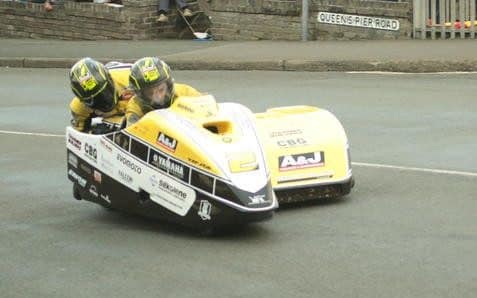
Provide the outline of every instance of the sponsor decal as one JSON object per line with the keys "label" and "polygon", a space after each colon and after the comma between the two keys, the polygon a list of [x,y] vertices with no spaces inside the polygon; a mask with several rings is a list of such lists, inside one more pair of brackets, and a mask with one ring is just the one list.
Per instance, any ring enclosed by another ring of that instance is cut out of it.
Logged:
{"label": "sponsor decal", "polygon": [[201,162],[199,162],[196,160],[189,158],[188,157],[188,161],[194,165],[195,166],[203,168],[209,170],[211,170],[211,167],[208,165]]}
{"label": "sponsor decal", "polygon": [[89,189],[89,193],[93,195],[93,196],[97,198],[99,195],[98,193],[95,185],[91,185]]}
{"label": "sponsor decal", "polygon": [[280,137],[294,135],[301,134],[304,132],[300,129],[292,129],[294,130],[290,130],[280,131],[272,132],[270,133],[270,137],[274,138],[275,137]]}
{"label": "sponsor decal", "polygon": [[158,151],[151,150],[150,159],[150,164],[160,169],[165,172],[168,170],[166,165],[168,160],[168,158],[164,155],[157,152]]}
{"label": "sponsor decal", "polygon": [[180,215],[184,216],[190,208],[194,202],[196,195],[194,190],[174,180],[160,174],[150,176],[149,180],[152,186],[155,191],[151,192],[150,197],[151,200]]}
{"label": "sponsor decal", "polygon": [[136,132],[138,133],[136,134],[145,134],[149,132],[149,131],[148,127],[140,126],[132,126],[129,128],[127,128],[132,130]]}
{"label": "sponsor decal", "polygon": [[96,162],[97,160],[97,148],[94,146],[85,142],[85,149],[86,157],[87,157],[93,161]]}
{"label": "sponsor decal", "polygon": [[289,147],[303,146],[308,144],[308,142],[303,138],[293,138],[291,139],[281,140],[277,141],[277,145],[280,147],[288,148]]}
{"label": "sponsor decal", "polygon": [[306,168],[315,167],[319,167],[324,165],[324,152],[320,151],[321,152],[315,152],[298,154],[281,156],[279,158],[279,171],[285,171]]}
{"label": "sponsor decal", "polygon": [[318,173],[312,173],[296,175],[277,176],[277,183],[286,183],[302,181],[318,179],[327,178],[332,178],[334,174],[334,171],[320,171],[318,175]]}
{"label": "sponsor decal", "polygon": [[194,113],[194,110],[188,106],[184,105],[179,103],[177,106],[182,109],[190,113]]}
{"label": "sponsor decal", "polygon": [[127,167],[139,174],[141,174],[142,170],[139,166],[130,160],[126,157],[119,153],[117,155],[117,160],[119,161]]}
{"label": "sponsor decal", "polygon": [[186,180],[188,180],[189,172],[189,168],[173,160],[169,159],[163,155],[158,153],[154,151],[152,154],[151,161],[150,163],[156,167],[164,171],[165,172],[167,172],[173,176],[185,181]]}
{"label": "sponsor decal", "polygon": [[201,200],[200,203],[198,211],[198,213],[196,213],[200,216],[202,220],[211,220],[211,213],[212,205],[206,200]]}
{"label": "sponsor decal", "polygon": [[81,141],[80,141],[74,137],[70,134],[68,134],[68,143],[69,143],[74,147],[79,150],[81,150],[81,145],[82,145]]}
{"label": "sponsor decal", "polygon": [[94,170],[93,175],[94,181],[100,183],[101,185],[102,181],[102,174],[96,170]]}
{"label": "sponsor decal", "polygon": [[101,164],[100,162],[100,164],[103,171],[106,170],[110,172],[113,172],[113,168],[115,168],[111,162],[107,159],[104,158],[103,155],[100,155]]}
{"label": "sponsor decal", "polygon": [[172,194],[176,197],[184,199],[188,198],[187,197],[187,193],[183,191],[179,188],[175,186],[164,180],[160,179],[159,179],[158,183],[158,187],[163,190]]}
{"label": "sponsor decal", "polygon": [[163,148],[171,152],[175,152],[178,143],[177,140],[176,140],[161,132],[160,132],[157,139],[156,143]]}
{"label": "sponsor decal", "polygon": [[91,73],[84,61],[81,61],[79,67],[75,69],[75,73],[74,73],[78,80],[82,88],[86,91],[92,91],[98,84],[96,80],[92,74]]}
{"label": "sponsor decal", "polygon": [[268,202],[270,201],[265,199],[265,195],[263,194],[264,195],[259,195],[249,196],[250,202],[248,204],[249,206],[258,205],[266,203],[270,203]]}
{"label": "sponsor decal", "polygon": [[89,175],[93,174],[92,173],[92,169],[87,165],[83,163],[80,163],[80,166],[79,166],[81,170],[82,170]]}
{"label": "sponsor decal", "polygon": [[75,179],[80,186],[84,188],[85,187],[87,183],[86,179],[85,179],[72,170],[71,169],[68,171],[68,175],[69,175],[74,179]]}
{"label": "sponsor decal", "polygon": [[74,167],[77,168],[78,166],[78,161],[77,157],[73,154],[72,153],[68,153],[68,163]]}
{"label": "sponsor decal", "polygon": [[120,170],[118,170],[118,174],[121,179],[125,182],[130,184],[131,182],[132,184],[133,178],[131,176],[124,172]]}
{"label": "sponsor decal", "polygon": [[316,20],[320,23],[324,23],[328,24],[348,26],[367,28],[378,29],[383,30],[398,31],[400,27],[399,19],[392,19],[375,17],[356,15],[344,14],[325,12],[319,12]]}
{"label": "sponsor decal", "polygon": [[100,140],[100,145],[104,148],[109,152],[112,153],[112,149],[113,150],[111,145],[105,140],[102,137]]}
{"label": "sponsor decal", "polygon": [[110,204],[111,204],[111,202],[109,198],[109,195],[105,194],[100,194],[100,198],[104,200]]}
{"label": "sponsor decal", "polygon": [[193,164],[196,165],[200,164],[199,163],[198,161],[193,159],[189,157],[188,156],[188,161]]}
{"label": "sponsor decal", "polygon": [[153,187],[155,188],[156,186],[157,188],[158,182],[159,184],[158,179],[156,175],[151,175],[149,179],[152,186]]}
{"label": "sponsor decal", "polygon": [[156,66],[155,66],[152,58],[146,58],[143,63],[140,67],[140,71],[141,71],[144,78],[145,82],[152,82],[158,79],[160,75],[160,74]]}
{"label": "sponsor decal", "polygon": [[182,180],[183,180],[189,176],[189,168],[183,166],[183,165],[176,162],[172,160],[169,160],[166,166],[168,167],[169,173],[170,174]]}

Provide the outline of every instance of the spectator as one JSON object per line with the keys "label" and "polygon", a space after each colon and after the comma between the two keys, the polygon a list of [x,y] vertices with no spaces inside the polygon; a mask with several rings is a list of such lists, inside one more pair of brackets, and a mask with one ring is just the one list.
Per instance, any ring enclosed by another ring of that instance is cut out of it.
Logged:
{"label": "spectator", "polygon": [[44,3],[44,7],[46,11],[50,11],[53,10],[53,6],[51,1],[50,3],[50,0],[46,0]]}
{"label": "spectator", "polygon": [[53,4],[54,4],[53,0],[29,0],[33,3],[43,3],[44,9],[48,12],[53,10]]}
{"label": "spectator", "polygon": [[[169,20],[167,14],[169,12],[170,0],[159,0],[159,17],[157,21],[163,23],[167,23]],[[189,17],[193,15],[191,10],[189,9],[187,4],[185,0],[175,0],[177,7],[181,9],[182,13],[185,17]]]}

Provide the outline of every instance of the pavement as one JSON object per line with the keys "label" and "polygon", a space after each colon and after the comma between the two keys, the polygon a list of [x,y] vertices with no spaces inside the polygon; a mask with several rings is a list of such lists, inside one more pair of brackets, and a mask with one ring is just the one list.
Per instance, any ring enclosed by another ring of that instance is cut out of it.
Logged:
{"label": "pavement", "polygon": [[287,71],[367,71],[412,72],[418,73],[433,72],[477,71],[477,43],[473,40],[378,40],[356,41],[207,41],[181,40],[166,40],[80,41],[44,40],[26,39],[0,39],[0,67],[51,68],[69,68],[81,57],[89,56],[102,61],[116,60],[130,62],[145,56],[159,56],[177,70],[264,70]]}

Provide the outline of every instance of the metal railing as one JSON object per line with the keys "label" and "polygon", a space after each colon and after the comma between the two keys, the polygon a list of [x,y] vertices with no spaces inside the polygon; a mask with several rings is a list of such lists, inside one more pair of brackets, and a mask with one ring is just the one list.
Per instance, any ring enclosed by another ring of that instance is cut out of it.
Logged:
{"label": "metal railing", "polygon": [[474,39],[476,35],[475,30],[477,26],[476,17],[476,4],[477,0],[413,0],[413,34],[414,38],[419,38],[424,39],[429,38],[434,39],[439,38],[443,39],[468,38]]}

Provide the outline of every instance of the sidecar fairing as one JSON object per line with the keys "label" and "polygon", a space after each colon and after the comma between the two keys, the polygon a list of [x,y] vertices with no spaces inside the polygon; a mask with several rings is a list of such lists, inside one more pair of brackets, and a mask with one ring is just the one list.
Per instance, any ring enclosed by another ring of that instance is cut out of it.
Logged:
{"label": "sidecar fairing", "polygon": [[273,188],[280,204],[312,200],[323,198],[333,198],[343,196],[349,193],[354,184],[354,180],[352,174],[349,145],[344,129],[336,117],[328,111],[310,106],[290,106],[270,109],[263,113],[256,114],[256,119],[260,134],[260,138],[267,158],[267,163],[271,173]]}
{"label": "sidecar fairing", "polygon": [[104,135],[85,134],[68,127],[66,131],[68,170],[68,177],[74,184],[74,194],[76,198],[90,201],[115,209],[170,221],[201,229],[244,224],[269,219],[278,205],[272,187],[271,178],[258,137],[254,115],[244,106],[232,103],[217,104],[211,95],[195,98],[179,98],[170,109],[151,111],[135,124],[125,129]]}

